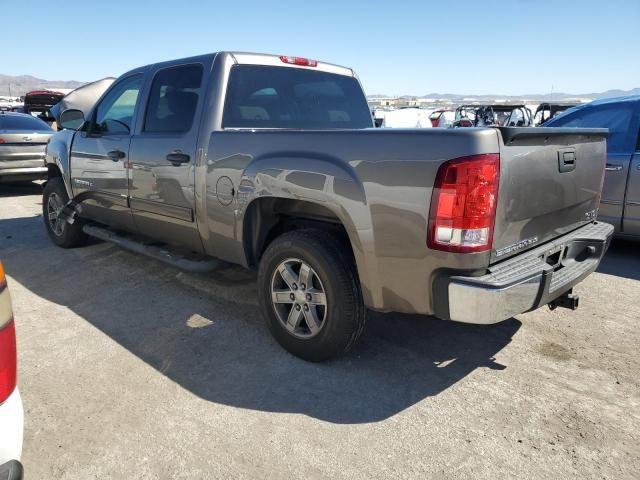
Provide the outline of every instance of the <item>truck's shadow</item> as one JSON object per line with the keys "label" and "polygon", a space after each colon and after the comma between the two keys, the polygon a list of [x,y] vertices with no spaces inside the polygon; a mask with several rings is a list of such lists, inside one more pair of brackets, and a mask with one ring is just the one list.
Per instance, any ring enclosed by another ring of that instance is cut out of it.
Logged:
{"label": "truck's shadow", "polygon": [[[236,407],[275,412],[300,413],[334,423],[363,423],[385,419],[430,396],[437,395],[478,368],[486,367],[499,370],[505,367],[494,362],[493,356],[507,345],[522,324],[514,319],[492,326],[461,325],[417,316],[371,314],[362,340],[348,356],[325,364],[309,364],[286,353],[274,342],[264,326],[254,298],[254,275],[235,267],[207,276],[185,274],[150,259],[134,255],[107,244],[98,244],[74,250],[63,250],[52,246],[42,227],[40,217],[0,220],[0,255],[10,276],[40,297],[67,307],[178,384],[206,400]],[[49,334],[48,326],[42,325],[42,335]]]}

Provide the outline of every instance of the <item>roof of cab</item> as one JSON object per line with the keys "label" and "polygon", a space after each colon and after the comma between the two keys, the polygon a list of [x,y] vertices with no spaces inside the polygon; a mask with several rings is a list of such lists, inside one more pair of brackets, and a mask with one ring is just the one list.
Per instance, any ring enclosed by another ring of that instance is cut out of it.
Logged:
{"label": "roof of cab", "polygon": [[349,68],[326,62],[318,61],[316,66],[308,66],[294,65],[284,62],[279,55],[244,52],[220,52],[223,53],[227,53],[233,57],[237,64],[265,65],[307,69],[311,70],[315,70],[349,76],[354,76],[353,70]]}
{"label": "roof of cab", "polygon": [[353,70],[349,68],[321,61],[317,61],[317,66],[313,67],[289,64],[282,61],[279,55],[258,53],[224,51],[177,59],[150,64],[133,69],[125,73],[124,75],[147,71],[150,68],[160,66],[164,64],[187,63],[193,63],[209,59],[219,54],[231,56],[236,64],[247,65],[257,65],[278,66],[288,68],[299,68],[319,71],[349,76],[355,76]]}

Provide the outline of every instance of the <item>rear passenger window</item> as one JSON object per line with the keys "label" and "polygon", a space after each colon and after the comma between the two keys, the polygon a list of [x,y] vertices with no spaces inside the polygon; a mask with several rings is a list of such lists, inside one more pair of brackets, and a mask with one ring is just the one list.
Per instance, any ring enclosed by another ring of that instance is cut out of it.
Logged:
{"label": "rear passenger window", "polygon": [[148,102],[143,131],[159,133],[182,133],[191,130],[201,90],[203,70],[202,65],[188,65],[169,68],[159,71],[155,76]]}
{"label": "rear passenger window", "polygon": [[609,128],[609,134],[607,140],[607,148],[609,153],[629,153],[633,150],[636,132],[632,131],[631,126],[633,115],[633,109],[632,105],[618,104],[613,105],[582,109],[565,117],[560,117],[548,125],[552,127],[598,128]]}
{"label": "rear passenger window", "polygon": [[301,68],[243,65],[232,67],[230,75],[225,104],[223,120],[223,128],[268,128],[303,129],[350,129],[369,128],[373,126],[372,119],[366,100],[360,86],[354,77]]}

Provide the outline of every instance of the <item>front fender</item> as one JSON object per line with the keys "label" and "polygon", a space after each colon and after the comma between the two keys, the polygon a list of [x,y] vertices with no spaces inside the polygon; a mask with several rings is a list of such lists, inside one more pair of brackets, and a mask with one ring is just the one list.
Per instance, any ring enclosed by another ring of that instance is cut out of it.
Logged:
{"label": "front fender", "polygon": [[54,166],[59,170],[64,182],[69,198],[73,198],[72,187],[71,189],[70,152],[71,146],[75,132],[74,130],[67,130],[65,129],[52,136],[47,145],[46,150],[45,162],[48,167]]}

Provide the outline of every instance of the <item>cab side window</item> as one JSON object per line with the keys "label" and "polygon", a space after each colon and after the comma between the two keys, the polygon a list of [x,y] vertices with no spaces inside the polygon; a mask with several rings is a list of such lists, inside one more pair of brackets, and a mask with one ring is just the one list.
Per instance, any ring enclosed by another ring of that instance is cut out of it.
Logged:
{"label": "cab side window", "polygon": [[160,133],[182,133],[190,131],[193,124],[196,110],[201,92],[203,69],[201,65],[186,65],[164,69],[158,72],[154,78],[149,99],[143,128],[143,132]]}
{"label": "cab side window", "polygon": [[95,118],[91,133],[103,135],[108,134],[130,134],[137,101],[144,78],[142,74],[136,74],[122,80],[113,87],[98,106],[96,111]]}

